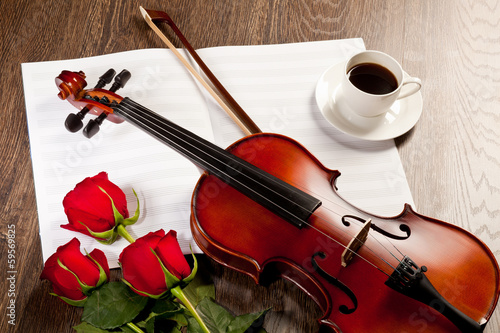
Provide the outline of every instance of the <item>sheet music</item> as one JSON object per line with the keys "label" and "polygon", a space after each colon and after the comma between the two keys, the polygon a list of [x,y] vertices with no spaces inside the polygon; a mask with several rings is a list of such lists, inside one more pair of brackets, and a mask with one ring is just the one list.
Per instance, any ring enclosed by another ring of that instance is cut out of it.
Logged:
{"label": "sheet music", "polygon": [[[303,145],[327,167],[341,172],[341,176],[336,180],[339,192],[347,201],[374,214],[385,216],[394,216],[400,213],[405,202],[414,205],[399,156],[393,140],[379,141],[364,141],[344,134],[334,128],[323,118],[315,101],[315,88],[320,75],[332,65],[345,61],[349,57],[365,48],[361,38],[335,41],[257,46],[220,47],[201,50],[197,52],[207,65],[240,105],[264,132],[280,133],[295,139]],[[240,138],[240,130],[223,111],[212,112],[219,107],[208,99],[207,105],[212,109],[210,113],[215,132],[215,139],[225,147]]]}
{"label": "sheet music", "polygon": [[[128,243],[124,238],[109,246],[101,244],[87,236],[60,228],[61,224],[67,224],[62,203],[64,197],[79,181],[103,171],[108,173],[110,180],[122,188],[126,194],[130,213],[135,211],[136,201],[131,188],[137,192],[141,206],[141,217],[136,224],[127,228],[133,237],[138,238],[151,231],[176,229],[183,252],[190,253],[189,245],[199,252],[192,239],[189,224],[191,194],[201,172],[189,161],[128,123],[114,124],[105,121],[99,133],[89,141],[80,133],[69,133],[64,127],[64,121],[68,113],[77,112],[70,104],[58,98],[54,79],[62,70],[85,71],[90,88],[108,68],[113,67],[118,73],[123,67],[132,72],[132,78],[118,94],[127,96],[193,132],[224,147],[242,137],[242,133],[223,111],[193,78],[168,49],[146,49],[81,59],[22,64],[28,124],[39,219],[39,228],[44,261],[61,245],[76,236],[88,252],[97,247],[105,252],[111,267],[116,267],[119,254]],[[197,51],[233,96],[263,130],[285,134],[304,144],[327,167],[340,170],[342,174],[337,183],[341,195],[359,207],[376,214],[395,215],[401,211],[404,203],[413,203],[400,160],[393,141],[369,142],[355,139],[339,132],[323,121],[314,100],[315,84],[322,72],[332,65],[346,58],[350,52],[365,48],[361,39],[266,46],[217,47]]]}

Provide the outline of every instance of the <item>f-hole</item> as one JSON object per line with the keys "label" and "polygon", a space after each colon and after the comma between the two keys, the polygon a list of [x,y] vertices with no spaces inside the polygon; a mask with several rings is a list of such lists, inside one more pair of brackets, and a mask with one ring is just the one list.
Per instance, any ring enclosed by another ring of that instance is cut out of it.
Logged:
{"label": "f-hole", "polygon": [[312,256],[311,260],[313,268],[318,274],[331,284],[338,288],[348,296],[351,300],[353,304],[353,308],[350,308],[346,305],[341,305],[338,310],[343,314],[350,314],[354,312],[358,307],[358,303],[357,298],[351,289],[344,284],[339,280],[329,274],[320,267],[316,261],[316,257],[319,257],[321,259],[326,259],[326,254],[322,252],[317,252]]}
{"label": "f-hole", "polygon": [[[371,229],[387,237],[397,240],[404,240],[409,238],[411,234],[411,229],[405,224],[400,224],[399,229],[406,234],[402,236],[396,235],[395,235],[384,230],[372,222]],[[366,222],[366,220],[358,216],[352,215],[344,215],[342,218],[342,222],[344,226],[349,227],[352,223],[348,220],[350,219],[358,221],[364,223]]]}

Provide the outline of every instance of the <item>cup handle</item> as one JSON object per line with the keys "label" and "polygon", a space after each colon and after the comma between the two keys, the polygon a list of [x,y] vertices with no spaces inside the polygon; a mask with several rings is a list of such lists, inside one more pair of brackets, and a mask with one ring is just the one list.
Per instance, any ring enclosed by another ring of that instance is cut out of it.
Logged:
{"label": "cup handle", "polygon": [[398,99],[404,98],[409,96],[417,92],[421,89],[421,81],[419,78],[413,77],[404,78],[401,88],[408,84],[414,84],[414,86],[409,89],[405,89],[405,92],[401,91],[401,92],[397,98]]}

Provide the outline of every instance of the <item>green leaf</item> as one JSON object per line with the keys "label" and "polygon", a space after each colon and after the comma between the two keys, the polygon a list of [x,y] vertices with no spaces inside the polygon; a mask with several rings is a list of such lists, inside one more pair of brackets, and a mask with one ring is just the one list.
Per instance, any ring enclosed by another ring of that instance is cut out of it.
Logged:
{"label": "green leaf", "polygon": [[144,332],[150,333],[154,333],[155,317],[151,317],[153,318],[142,321],[136,323],[137,326],[141,328]]}
{"label": "green leaf", "polygon": [[267,309],[262,311],[254,313],[246,314],[238,316],[231,322],[227,329],[227,333],[242,333],[252,326],[253,323],[262,316],[263,316],[267,313],[269,309]]}
{"label": "green leaf", "polygon": [[[137,323],[137,325],[145,329],[149,333],[154,333],[159,330],[155,330],[155,324],[159,321],[162,329],[168,326],[172,327],[181,325],[182,326],[187,326],[187,321],[183,314],[184,310],[179,303],[175,302],[170,299],[158,299],[154,301],[154,305],[150,308],[148,317],[142,321]],[[168,320],[169,321],[168,325],[164,323]]]}
{"label": "green leaf", "polygon": [[183,314],[179,313],[169,318],[171,321],[175,321],[178,325],[179,326],[187,326],[188,324],[188,322],[186,316]]}
{"label": "green leaf", "polygon": [[182,328],[188,325],[188,321],[186,317],[182,314],[175,314],[175,315],[169,318],[169,320],[162,320],[158,319],[156,322],[158,323],[155,328],[154,333],[158,333],[158,330],[163,329],[167,332],[171,333],[172,332],[181,332]]}
{"label": "green leaf", "polygon": [[108,330],[104,330],[96,327],[86,322],[83,322],[78,325],[73,327],[74,330],[78,333],[102,333],[109,332]]}
{"label": "green leaf", "polygon": [[188,321],[187,333],[204,333],[202,329],[197,321],[194,317],[190,317],[189,316]]}
{"label": "green leaf", "polygon": [[184,312],[183,308],[181,308],[180,304],[168,299],[160,299],[155,301],[155,303],[151,310],[150,317],[155,316],[163,316],[163,318],[168,318],[173,316],[178,313]]}
{"label": "green leaf", "polygon": [[193,285],[198,280],[195,279],[185,288],[183,290],[186,295],[195,308],[201,300],[206,297],[209,298],[215,298],[215,288],[213,284],[201,285]]}
{"label": "green leaf", "polygon": [[226,333],[227,328],[234,319],[234,316],[227,311],[227,310],[210,299],[206,298],[201,300],[196,308],[196,310],[204,322],[211,333]]}
{"label": "green leaf", "polygon": [[88,298],[85,304],[82,316],[82,320],[102,329],[112,329],[123,325],[133,320],[142,310],[146,305],[149,299],[135,293],[123,283],[119,282],[110,282],[94,292]]}
{"label": "green leaf", "polygon": [[[253,323],[267,313],[268,309],[259,312],[247,314],[235,317],[224,308],[213,301],[212,299],[204,298],[196,308],[196,310],[210,331],[212,333],[244,333],[247,329],[251,327]],[[193,326],[188,332],[202,332],[198,331],[199,327],[190,317],[188,325]]]}

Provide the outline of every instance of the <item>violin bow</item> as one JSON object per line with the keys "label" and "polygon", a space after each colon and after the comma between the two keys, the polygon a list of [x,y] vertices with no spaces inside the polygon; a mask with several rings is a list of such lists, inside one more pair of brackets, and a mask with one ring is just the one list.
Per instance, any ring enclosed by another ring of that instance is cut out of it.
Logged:
{"label": "violin bow", "polygon": [[[233,120],[244,132],[247,135],[253,134],[262,132],[259,128],[234,99],[205,64],[166,12],[146,9],[141,6],[140,10],[145,20],[148,24],[189,71],[203,86]],[[232,109],[227,105],[213,89],[181,54],[164,34],[160,30],[154,22],[166,22],[172,29],[186,49],[215,87],[232,107]]]}

